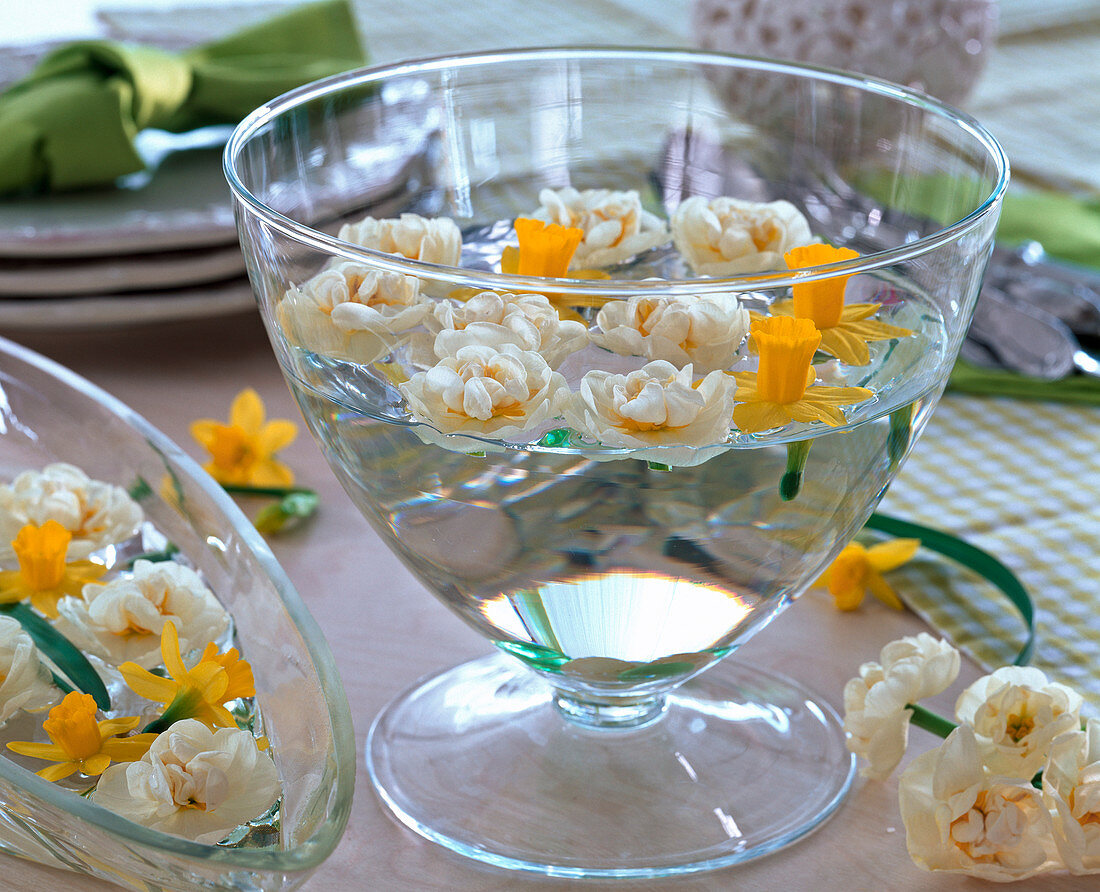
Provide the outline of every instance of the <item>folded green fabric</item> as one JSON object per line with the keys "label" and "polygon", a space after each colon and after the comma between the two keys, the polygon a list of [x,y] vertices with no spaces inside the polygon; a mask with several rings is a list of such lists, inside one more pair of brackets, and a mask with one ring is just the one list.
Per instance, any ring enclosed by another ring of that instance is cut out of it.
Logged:
{"label": "folded green fabric", "polygon": [[997,241],[1010,246],[1033,240],[1041,244],[1047,254],[1065,261],[1085,266],[1100,267],[1100,200],[1082,200],[1064,194],[1051,192],[1010,191],[1004,201],[997,233]]}
{"label": "folded green fabric", "polygon": [[328,0],[299,7],[226,38],[177,54],[154,48],[103,41],[86,41],[63,47],[46,56],[32,73],[0,96],[0,195],[33,190],[61,191],[106,184],[145,166],[135,149],[133,139],[145,127],[180,132],[211,124],[234,123],[273,97],[299,85],[364,64],[365,56],[347,0]]}
{"label": "folded green fabric", "polygon": [[1056,381],[1049,381],[1031,378],[1004,370],[981,368],[960,358],[956,362],[948,382],[948,389],[955,392],[978,395],[1007,397],[1019,399],[1049,401],[1080,405],[1100,405],[1100,378],[1082,374],[1075,374]]}

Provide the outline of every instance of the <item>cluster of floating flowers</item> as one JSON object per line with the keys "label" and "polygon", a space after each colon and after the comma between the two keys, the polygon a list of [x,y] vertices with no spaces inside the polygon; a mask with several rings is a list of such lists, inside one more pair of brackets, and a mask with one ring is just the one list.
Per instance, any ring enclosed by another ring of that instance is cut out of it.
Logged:
{"label": "cluster of floating flowers", "polygon": [[[89,478],[79,467],[60,463],[22,473],[0,488],[0,540],[11,545],[1,550],[0,608],[0,726],[9,725],[7,747],[29,766],[49,762],[36,773],[50,781],[61,781],[98,804],[142,825],[204,843],[215,843],[268,812],[280,797],[280,782],[265,739],[253,734],[253,670],[233,647],[223,652],[216,643],[228,636],[232,618],[194,570],[161,554],[111,567],[105,556],[139,536],[145,523],[142,508],[124,488]],[[130,716],[112,708],[110,688],[128,705],[148,700]],[[240,726],[230,707],[246,718]]]}
{"label": "cluster of floating flowers", "polygon": [[[277,307],[278,320],[293,342],[315,353],[376,367],[399,387],[411,414],[443,436],[419,429],[418,435],[459,451],[474,448],[461,437],[533,439],[555,419],[605,447],[634,450],[655,446],[697,447],[727,443],[732,429],[750,435],[797,423],[845,424],[845,409],[875,396],[869,388],[827,386],[812,363],[819,350],[850,366],[870,363],[868,343],[908,336],[910,330],[873,319],[879,303],[844,303],[847,274],[793,285],[791,297],[771,303],[768,315],[748,312],[736,292],[650,296],[643,287],[627,300],[545,293],[517,293],[460,289],[429,297],[421,279],[347,260],[334,262],[317,275],[287,291]],[[503,248],[500,272],[531,277],[610,279],[609,269],[671,243],[695,276],[718,277],[775,270],[798,270],[856,258],[857,253],[816,242],[805,217],[787,201],[756,203],[728,197],[686,199],[666,221],[643,208],[638,192],[567,188],[539,192],[539,208],[513,222],[517,244]],[[452,268],[460,265],[463,237],[453,220],[404,214],[399,219],[369,219],[341,228],[339,237],[375,250]],[[561,365],[589,345],[632,362],[593,363],[570,384]],[[690,449],[660,461],[694,463]]]}

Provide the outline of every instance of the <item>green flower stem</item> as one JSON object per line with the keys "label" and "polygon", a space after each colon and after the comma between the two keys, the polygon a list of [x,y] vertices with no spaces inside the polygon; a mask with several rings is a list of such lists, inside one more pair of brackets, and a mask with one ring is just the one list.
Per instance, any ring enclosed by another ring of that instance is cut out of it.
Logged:
{"label": "green flower stem", "polygon": [[909,447],[911,439],[911,428],[913,412],[913,406],[910,404],[892,412],[889,417],[889,431],[887,439],[887,449],[891,467],[895,467],[904,457]]}
{"label": "green flower stem", "polygon": [[813,443],[812,439],[792,441],[787,444],[787,461],[785,471],[780,481],[779,490],[782,501],[792,501],[799,493],[802,485],[803,475],[809,451]]}
{"label": "green flower stem", "polygon": [[909,703],[906,707],[912,710],[911,723],[942,738],[946,738],[957,727],[957,724],[917,704]]}
{"label": "green flower stem", "polygon": [[222,483],[222,487],[227,493],[251,496],[262,496],[281,498],[291,495],[303,494],[308,495],[317,495],[314,490],[302,487],[260,487]]}
{"label": "green flower stem", "polygon": [[169,561],[173,559],[175,555],[179,553],[180,549],[172,543],[168,543],[165,549],[158,551],[141,553],[135,556],[128,561],[126,565],[128,569],[132,569],[138,560],[143,560],[157,562]]}
{"label": "green flower stem", "polygon": [[193,717],[197,708],[201,703],[201,696],[199,692],[191,688],[180,690],[172,701],[158,718],[148,724],[142,729],[142,733],[161,733],[166,730],[177,721]]}

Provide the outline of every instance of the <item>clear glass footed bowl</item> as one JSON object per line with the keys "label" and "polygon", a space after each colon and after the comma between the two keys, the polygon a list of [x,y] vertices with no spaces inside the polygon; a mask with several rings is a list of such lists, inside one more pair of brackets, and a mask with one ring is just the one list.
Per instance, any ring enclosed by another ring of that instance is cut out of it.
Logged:
{"label": "clear glass footed bowl", "polygon": [[[282,370],[332,468],[381,539],[446,606],[497,646],[497,654],[445,672],[398,697],[374,722],[366,763],[383,802],[413,830],[465,855],[507,868],[566,876],[645,877],[710,869],[776,850],[810,831],[837,808],[853,767],[836,714],[797,682],[724,658],[792,603],[866,521],[935,406],[967,327],[991,245],[1008,168],[997,144],[977,123],[927,97],[884,82],[754,59],[676,51],[550,49],[435,59],[349,73],[287,94],[242,121],[225,152],[251,279]],[[771,114],[756,117],[728,98],[749,91],[771,96]]]}
{"label": "clear glass footed bowl", "polygon": [[354,786],[356,745],[347,702],[328,644],[259,534],[219,486],[170,440],[114,398],[68,370],[9,341],[0,338],[0,479],[6,484],[20,474],[60,462],[78,466],[91,478],[125,488],[140,505],[145,519],[139,535],[97,558],[107,564],[124,562],[167,541],[179,548],[178,558],[194,568],[233,617],[233,643],[252,666],[256,684],[256,707],[275,759],[283,794],[278,811],[243,844],[203,844],[135,824],[62,786],[42,779],[12,758],[0,755],[0,850],[52,866],[82,872],[133,890],[242,890],[268,892],[298,888],[333,851],[346,828]]}

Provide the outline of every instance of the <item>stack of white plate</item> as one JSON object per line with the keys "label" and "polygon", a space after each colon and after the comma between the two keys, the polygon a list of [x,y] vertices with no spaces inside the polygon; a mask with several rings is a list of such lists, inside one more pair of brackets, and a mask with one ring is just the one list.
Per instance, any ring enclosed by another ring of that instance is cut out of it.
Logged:
{"label": "stack of white plate", "polygon": [[118,187],[0,200],[0,329],[90,328],[215,316],[246,311],[254,306],[236,234],[228,189],[221,170],[221,148],[231,128],[210,128],[180,137],[150,132],[141,134],[140,151],[151,163],[151,172],[128,176]]}

